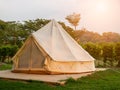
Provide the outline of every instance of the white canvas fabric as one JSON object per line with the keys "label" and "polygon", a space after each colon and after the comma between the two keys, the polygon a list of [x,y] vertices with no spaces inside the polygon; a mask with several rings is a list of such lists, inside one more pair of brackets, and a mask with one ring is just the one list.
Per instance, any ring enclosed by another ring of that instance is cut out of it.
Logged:
{"label": "white canvas fabric", "polygon": [[32,34],[32,35],[36,40],[38,43],[54,61],[62,61],[66,62],[71,61],[93,61],[94,59],[91,55],[87,54],[89,53],[85,51],[71,36],[63,29],[61,25],[54,20],[52,20],[52,21],[48,23],[48,24],[37,31],[33,33]]}
{"label": "white canvas fabric", "polygon": [[13,59],[13,72],[33,73],[43,73],[51,74],[74,73],[78,73],[95,71],[94,58],[85,51],[70,35],[63,29],[61,25],[54,20],[53,20],[50,22],[42,28],[35,32],[30,35],[23,45],[12,59]]}

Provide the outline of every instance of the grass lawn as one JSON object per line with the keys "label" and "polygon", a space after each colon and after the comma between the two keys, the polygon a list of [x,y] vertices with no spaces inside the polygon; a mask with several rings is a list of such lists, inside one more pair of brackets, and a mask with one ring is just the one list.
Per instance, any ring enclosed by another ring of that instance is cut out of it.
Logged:
{"label": "grass lawn", "polygon": [[4,64],[6,63],[0,65],[0,70],[5,70],[12,69],[12,65],[10,64]]}
{"label": "grass lawn", "polygon": [[108,69],[110,70],[95,72],[94,74],[84,77],[80,78],[77,80],[73,80],[72,78],[67,80],[66,84],[62,86],[58,85],[52,85],[45,83],[37,81],[30,81],[26,82],[20,81],[16,81],[8,80],[0,79],[0,90],[120,90],[120,69]]}

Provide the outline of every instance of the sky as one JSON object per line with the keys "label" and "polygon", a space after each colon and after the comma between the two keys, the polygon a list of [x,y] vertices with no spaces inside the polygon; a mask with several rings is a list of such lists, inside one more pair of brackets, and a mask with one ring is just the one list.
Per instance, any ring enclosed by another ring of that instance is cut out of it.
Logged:
{"label": "sky", "polygon": [[104,32],[115,32],[120,33],[120,0],[0,0],[0,19],[6,21],[18,21],[33,20],[38,18],[49,19],[54,19],[58,21],[65,22],[65,24],[70,26],[73,28],[75,27],[71,26],[65,18],[66,16],[71,14],[76,13],[80,14],[81,19],[80,20],[79,25],[77,28],[77,29],[86,28],[87,30],[100,33],[100,34]]}

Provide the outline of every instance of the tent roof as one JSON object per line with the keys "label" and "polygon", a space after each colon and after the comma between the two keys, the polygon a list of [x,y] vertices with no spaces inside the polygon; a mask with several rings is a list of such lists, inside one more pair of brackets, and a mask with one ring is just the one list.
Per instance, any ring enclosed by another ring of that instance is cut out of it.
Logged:
{"label": "tent roof", "polygon": [[63,29],[61,25],[54,20],[53,20],[46,25],[37,31],[33,33],[32,34],[32,35],[40,45],[53,60],[58,61],[90,61],[95,59],[87,53],[72,37]]}

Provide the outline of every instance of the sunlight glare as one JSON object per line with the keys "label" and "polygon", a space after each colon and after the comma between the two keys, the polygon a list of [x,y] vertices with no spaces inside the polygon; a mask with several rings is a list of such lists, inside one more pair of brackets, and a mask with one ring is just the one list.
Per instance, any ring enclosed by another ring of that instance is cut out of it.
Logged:
{"label": "sunlight glare", "polygon": [[105,3],[101,2],[102,3],[99,2],[96,6],[97,13],[98,12],[102,13],[100,12],[106,12],[107,10],[107,5]]}

